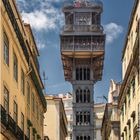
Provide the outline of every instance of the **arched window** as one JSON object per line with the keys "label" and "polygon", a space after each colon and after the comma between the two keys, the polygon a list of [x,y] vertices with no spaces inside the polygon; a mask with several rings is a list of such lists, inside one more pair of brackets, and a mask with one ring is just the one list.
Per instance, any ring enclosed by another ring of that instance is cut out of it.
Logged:
{"label": "arched window", "polygon": [[84,70],[84,80],[87,80],[87,71],[85,67]]}
{"label": "arched window", "polygon": [[82,80],[82,68],[80,68],[80,80]]}
{"label": "arched window", "polygon": [[76,140],[80,140],[78,135],[77,137],[76,135]]}
{"label": "arched window", "polygon": [[79,68],[76,68],[76,80],[79,80]]}
{"label": "arched window", "polygon": [[80,91],[80,102],[82,102],[82,88]]}
{"label": "arched window", "polygon": [[82,124],[82,112],[80,112],[80,124]]}
{"label": "arched window", "polygon": [[76,103],[80,102],[79,101],[79,90],[77,88],[76,93]]}
{"label": "arched window", "polygon": [[87,112],[84,112],[84,125],[86,122],[86,118]]}
{"label": "arched window", "polygon": [[76,112],[76,125],[80,124],[79,123],[79,112]]}
{"label": "arched window", "polygon": [[90,70],[91,69],[87,68],[87,80],[90,80]]}
{"label": "arched window", "polygon": [[88,140],[86,138],[88,137],[84,136],[84,140]]}
{"label": "arched window", "polygon": [[83,136],[80,136],[80,140],[83,140]]}
{"label": "arched window", "polygon": [[85,89],[83,95],[84,93],[84,104],[86,101],[86,91]]}
{"label": "arched window", "polygon": [[90,90],[88,88],[87,93],[87,101],[90,102]]}
{"label": "arched window", "polygon": [[87,115],[88,124],[90,124],[90,112],[88,112]]}
{"label": "arched window", "polygon": [[90,140],[90,136],[89,135],[87,140]]}

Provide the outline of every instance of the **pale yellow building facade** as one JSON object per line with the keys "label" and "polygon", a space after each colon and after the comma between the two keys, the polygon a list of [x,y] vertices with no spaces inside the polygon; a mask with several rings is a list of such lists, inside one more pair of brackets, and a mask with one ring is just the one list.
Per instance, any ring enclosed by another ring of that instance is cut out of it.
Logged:
{"label": "pale yellow building facade", "polygon": [[39,54],[32,32],[31,28],[29,24],[24,24],[18,11],[15,0],[0,0],[0,104],[1,116],[0,129],[0,140],[32,140],[43,139],[43,116],[46,109],[46,101],[42,91],[43,87],[39,72],[39,65],[37,59]]}
{"label": "pale yellow building facade", "polygon": [[67,93],[65,94],[61,94],[57,95],[61,98],[62,98],[63,102],[66,115],[68,123],[67,126],[68,135],[66,139],[67,140],[72,140],[72,136],[73,126],[73,107],[72,109],[73,103],[73,95],[71,93]]}
{"label": "pale yellow building facade", "polygon": [[105,108],[105,104],[103,103],[95,103],[94,106],[94,112],[95,118],[94,122],[95,126],[94,133],[94,140],[102,140],[101,132],[102,124],[103,117]]}
{"label": "pale yellow building facade", "polygon": [[135,0],[130,19],[129,23],[128,30],[125,41],[125,45],[123,50],[122,63],[122,76],[123,80],[120,92],[119,99],[119,106],[118,106],[120,110],[120,123],[121,129],[120,127],[121,136],[121,140],[139,140],[140,138],[140,132],[138,128],[140,125],[138,122],[139,119],[140,121],[140,116],[137,115],[140,113],[140,65],[140,62],[140,36],[140,2],[139,0]]}
{"label": "pale yellow building facade", "polygon": [[48,136],[48,139],[51,140],[66,140],[67,134],[67,120],[65,112],[63,103],[62,98],[55,96],[46,96],[45,99],[46,97],[47,105],[47,111],[44,116],[45,117],[44,120],[44,137]]}
{"label": "pale yellow building facade", "polygon": [[110,80],[110,84],[108,96],[108,102],[105,107],[104,116],[103,116],[101,132],[102,136],[102,140],[120,140],[120,120],[118,106],[118,101],[119,93],[121,85],[120,83],[116,83],[114,80]]}

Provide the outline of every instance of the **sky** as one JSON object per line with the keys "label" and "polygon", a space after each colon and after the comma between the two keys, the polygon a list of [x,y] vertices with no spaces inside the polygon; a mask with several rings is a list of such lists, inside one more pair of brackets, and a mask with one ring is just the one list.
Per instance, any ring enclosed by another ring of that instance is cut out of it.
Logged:
{"label": "sky", "polygon": [[[61,93],[72,92],[72,87],[70,83],[65,81],[61,59],[59,35],[64,24],[64,16],[61,9],[64,3],[71,2],[74,0],[16,0],[20,12],[23,20],[26,23],[30,23],[32,28],[40,55],[39,57],[40,67],[40,73],[43,80],[43,71],[45,72],[46,76],[45,86],[46,94],[56,94]],[[102,15],[102,24],[104,28],[104,31],[106,35],[105,54],[103,73],[102,81],[97,82],[94,87],[94,98],[95,102],[104,102],[101,96],[107,96],[108,94],[110,82],[111,78],[117,82],[121,82],[122,80],[121,64],[122,50],[124,46],[125,38],[127,31],[132,8],[133,6],[134,0],[102,0],[104,8]],[[89,1],[95,1],[91,0]]]}

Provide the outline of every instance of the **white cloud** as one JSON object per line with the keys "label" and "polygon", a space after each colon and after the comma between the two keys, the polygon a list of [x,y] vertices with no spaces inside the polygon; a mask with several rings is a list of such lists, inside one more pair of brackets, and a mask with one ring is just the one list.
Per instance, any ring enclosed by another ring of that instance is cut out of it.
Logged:
{"label": "white cloud", "polygon": [[[29,11],[31,12],[22,11],[21,16],[22,14],[22,19],[25,21],[23,22],[30,23],[31,27],[37,31],[41,31],[43,30],[47,31],[52,30],[59,28],[60,28],[60,25],[61,27],[63,23],[62,21],[63,15],[61,11],[53,6],[51,4],[49,1],[50,0],[46,0],[42,2],[37,3],[39,8]],[[57,1],[59,0],[55,0]]]}
{"label": "white cloud", "polygon": [[37,43],[37,47],[39,50],[45,48],[46,46],[46,45],[41,43]]}
{"label": "white cloud", "polygon": [[109,44],[113,42],[113,41],[119,37],[119,36],[123,31],[123,27],[120,25],[116,25],[118,24],[112,22],[104,26],[104,30],[106,34],[106,43]]}
{"label": "white cloud", "polygon": [[31,27],[38,31],[40,30],[47,29],[45,30],[51,29],[55,29],[56,25],[56,23],[55,25],[56,19],[54,17],[50,18],[43,12],[41,11],[36,10],[36,11],[28,13],[24,12],[22,12],[22,19],[25,21],[23,22],[30,23],[31,26],[33,26]]}

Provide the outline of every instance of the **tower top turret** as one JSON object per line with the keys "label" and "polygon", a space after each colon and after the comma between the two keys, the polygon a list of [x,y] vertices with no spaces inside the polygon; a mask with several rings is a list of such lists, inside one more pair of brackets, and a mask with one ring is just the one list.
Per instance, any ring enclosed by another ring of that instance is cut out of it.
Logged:
{"label": "tower top turret", "polygon": [[99,11],[102,12],[103,8],[103,6],[102,2],[98,0],[99,1],[92,1],[92,2],[88,0],[73,0],[73,2],[67,2],[69,3],[66,2],[63,7],[63,12],[68,12],[68,10],[74,10],[75,9],[76,10],[85,8],[83,9],[90,9],[92,10],[95,9],[93,10],[100,9]]}

